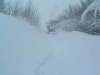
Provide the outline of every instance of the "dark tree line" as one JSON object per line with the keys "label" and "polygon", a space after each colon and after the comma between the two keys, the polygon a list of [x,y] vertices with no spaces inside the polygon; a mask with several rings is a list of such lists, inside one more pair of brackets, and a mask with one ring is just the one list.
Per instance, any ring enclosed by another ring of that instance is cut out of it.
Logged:
{"label": "dark tree line", "polygon": [[39,24],[40,18],[39,14],[32,1],[30,0],[25,4],[27,5],[22,5],[24,4],[19,1],[20,0],[13,2],[15,3],[7,2],[6,4],[4,0],[0,0],[0,12],[4,13],[8,15],[10,15],[15,17],[24,19],[26,21],[32,25],[38,26]]}

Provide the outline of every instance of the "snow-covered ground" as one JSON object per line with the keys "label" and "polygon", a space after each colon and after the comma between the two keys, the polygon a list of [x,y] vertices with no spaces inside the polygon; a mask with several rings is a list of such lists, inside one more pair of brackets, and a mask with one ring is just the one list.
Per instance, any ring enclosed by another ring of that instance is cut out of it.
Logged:
{"label": "snow-covered ground", "polygon": [[99,75],[99,53],[100,49],[99,44],[100,46],[100,37],[98,36],[94,36],[79,32],[72,32],[68,33],[64,31],[59,31],[56,35],[50,34],[50,35],[48,34],[43,30],[39,27],[35,27],[30,25],[22,20],[19,20],[14,18],[0,13],[0,75]]}

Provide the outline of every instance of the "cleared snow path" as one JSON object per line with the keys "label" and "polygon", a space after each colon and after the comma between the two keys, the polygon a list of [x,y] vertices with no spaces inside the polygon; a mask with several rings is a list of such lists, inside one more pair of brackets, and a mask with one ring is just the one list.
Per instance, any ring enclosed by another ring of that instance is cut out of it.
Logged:
{"label": "cleared snow path", "polygon": [[[99,38],[97,37],[91,38],[91,36],[83,33],[74,32],[70,33],[72,34],[64,32],[62,30],[61,34],[56,35],[52,36],[54,39],[55,49],[52,55],[48,59],[41,67],[38,71],[37,75],[74,75],[72,74],[79,75],[95,75],[93,74],[99,75],[99,53],[98,53],[100,49],[99,50]],[[97,38],[98,40],[94,40],[94,38]],[[65,35],[70,35],[68,36],[63,36]],[[75,35],[74,36],[74,37],[71,36]],[[77,35],[78,33],[78,37]],[[79,39],[80,38],[82,39]]]}
{"label": "cleared snow path", "polygon": [[[36,75],[56,75],[55,73],[57,72],[57,63],[53,62],[54,60],[55,62],[55,59],[59,60],[56,58],[55,58],[58,54],[61,55],[59,54],[62,50],[62,47],[60,46],[58,42],[55,38],[54,36],[51,37],[55,39],[53,39],[54,43],[53,41],[55,49],[50,53],[50,55],[45,58],[43,62],[41,62],[41,63],[38,67],[37,72],[36,70]],[[51,70],[48,68],[53,68]],[[52,67],[55,65],[56,67]],[[52,66],[51,67],[51,65],[52,65]],[[48,74],[48,73],[49,73],[50,74]]]}

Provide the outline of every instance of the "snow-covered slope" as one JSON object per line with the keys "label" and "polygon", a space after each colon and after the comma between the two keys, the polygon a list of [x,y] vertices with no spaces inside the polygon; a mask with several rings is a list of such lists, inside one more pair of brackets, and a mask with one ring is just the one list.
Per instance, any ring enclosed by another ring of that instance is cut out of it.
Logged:
{"label": "snow-covered slope", "polygon": [[68,32],[63,31],[59,31],[59,33],[55,35],[51,34],[52,35],[49,35],[41,29],[42,28],[32,26],[22,20],[18,20],[16,19],[0,13],[0,75],[99,75],[99,53],[100,47],[99,49],[100,41],[100,37],[94,36],[89,35],[78,32],[66,33]]}
{"label": "snow-covered slope", "polygon": [[49,36],[43,31],[41,30],[43,29],[37,28],[32,26],[27,23],[26,23],[22,20],[18,20],[14,18],[10,17],[7,16],[0,13],[0,75],[33,75],[35,73],[35,69],[38,67],[36,65],[42,61],[45,57],[46,56],[50,53],[52,49],[54,49],[52,44],[53,42],[50,37],[51,36]]}

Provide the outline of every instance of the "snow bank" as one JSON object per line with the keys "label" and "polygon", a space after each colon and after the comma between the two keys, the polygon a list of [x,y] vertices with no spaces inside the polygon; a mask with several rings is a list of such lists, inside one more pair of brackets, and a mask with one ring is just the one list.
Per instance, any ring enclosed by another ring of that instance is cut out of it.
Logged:
{"label": "snow bank", "polygon": [[51,34],[52,35],[49,35],[42,30],[42,29],[38,27],[34,27],[30,25],[22,20],[18,20],[14,18],[10,17],[0,13],[0,75],[99,75],[99,56],[100,46],[99,48],[100,42],[100,37],[94,36],[89,35],[78,32],[74,32],[68,33],[64,31],[59,31],[59,33],[55,35]]}

